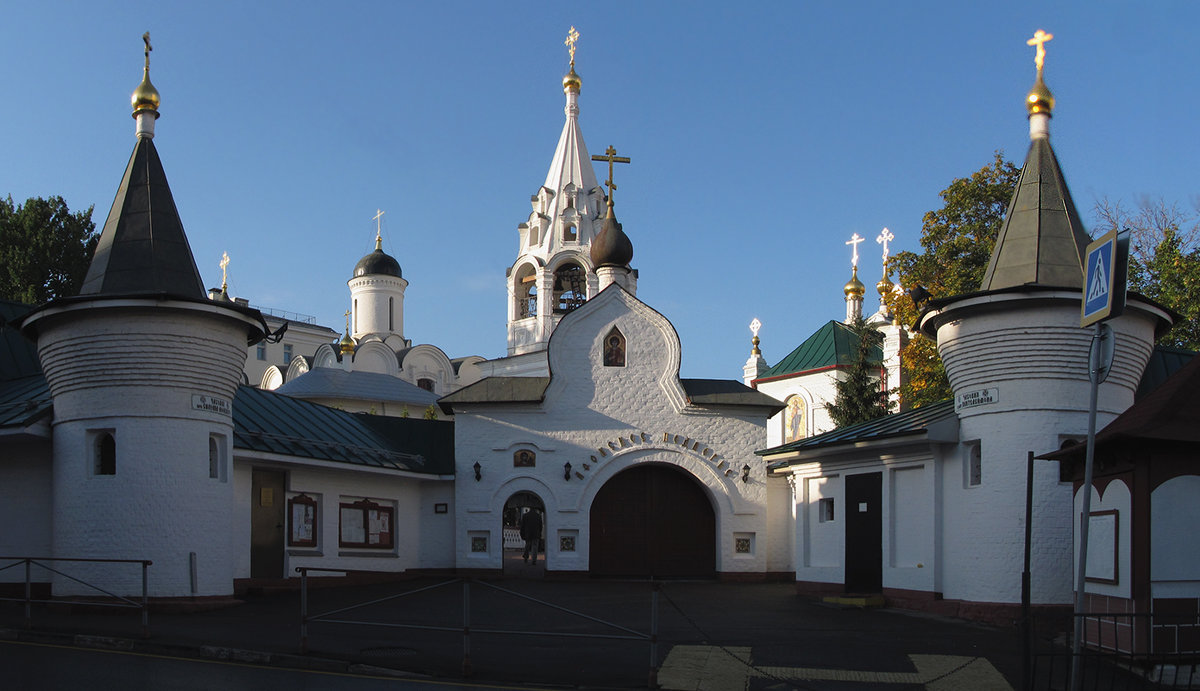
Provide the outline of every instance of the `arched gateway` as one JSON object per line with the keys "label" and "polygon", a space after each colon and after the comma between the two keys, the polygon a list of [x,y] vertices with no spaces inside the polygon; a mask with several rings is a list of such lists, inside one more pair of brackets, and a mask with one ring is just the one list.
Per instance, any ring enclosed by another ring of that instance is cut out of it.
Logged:
{"label": "arched gateway", "polygon": [[670,465],[648,464],[624,470],[608,480],[595,496],[590,513],[590,547],[589,570],[593,576],[653,577],[660,578],[714,577],[716,572],[716,522],[714,508],[704,488],[686,471]]}

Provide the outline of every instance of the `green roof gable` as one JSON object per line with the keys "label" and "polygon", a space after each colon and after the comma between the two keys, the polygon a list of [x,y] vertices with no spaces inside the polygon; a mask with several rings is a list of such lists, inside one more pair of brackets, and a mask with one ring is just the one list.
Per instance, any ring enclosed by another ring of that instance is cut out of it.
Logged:
{"label": "green roof gable", "polygon": [[[858,345],[858,338],[848,326],[841,322],[831,320],[820,328],[787,356],[760,376],[759,380],[794,374],[837,366],[849,366],[853,361],[854,353]],[[877,347],[872,350],[870,362],[881,363],[883,359],[882,349]]]}

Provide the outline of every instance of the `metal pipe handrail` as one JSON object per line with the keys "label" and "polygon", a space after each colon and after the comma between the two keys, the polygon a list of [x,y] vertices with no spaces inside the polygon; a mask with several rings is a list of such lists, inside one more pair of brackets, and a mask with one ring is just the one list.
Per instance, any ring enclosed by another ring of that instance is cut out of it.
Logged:
{"label": "metal pipe handrail", "polygon": [[[650,645],[649,685],[652,689],[657,687],[658,645],[658,602],[661,583],[652,580],[651,617],[651,631],[645,633],[508,589],[470,578],[462,577],[409,591],[348,606],[315,615],[308,614],[308,572],[345,573],[353,570],[316,567],[295,567],[301,578],[300,653],[308,654],[308,622],[391,628],[449,632],[461,631],[463,642],[462,671],[464,677],[471,677],[471,633],[507,635],[548,636],[567,638],[586,638],[614,640],[648,641]],[[626,633],[588,633],[482,628],[472,628],[471,620],[470,587],[473,583],[535,603]],[[459,582],[463,584],[462,626],[413,624],[328,618],[335,615],[449,585]],[[360,573],[396,574],[389,572],[372,572],[354,571]]]}
{"label": "metal pipe handrail", "polygon": [[[32,604],[65,604],[136,609],[141,611],[142,638],[149,638],[148,613],[148,568],[154,563],[150,560],[54,557],[24,557],[0,556],[0,560],[12,560],[12,564],[0,568],[0,572],[19,565],[25,566],[24,587],[25,594],[23,598],[0,597],[0,601],[24,602],[24,628],[32,630]],[[41,562],[62,562],[140,564],[142,574],[142,589],[140,601],[131,597],[121,596]],[[95,600],[63,599],[41,599],[32,597],[32,569],[35,565],[45,570],[96,591],[118,602],[107,602]]]}

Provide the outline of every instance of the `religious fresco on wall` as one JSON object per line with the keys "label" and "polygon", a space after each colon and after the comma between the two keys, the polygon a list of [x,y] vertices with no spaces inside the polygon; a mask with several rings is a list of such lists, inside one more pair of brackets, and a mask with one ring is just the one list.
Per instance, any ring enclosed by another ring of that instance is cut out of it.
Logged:
{"label": "religious fresco on wall", "polygon": [[807,428],[806,414],[807,410],[804,399],[797,394],[788,399],[784,413],[784,444],[806,437]]}

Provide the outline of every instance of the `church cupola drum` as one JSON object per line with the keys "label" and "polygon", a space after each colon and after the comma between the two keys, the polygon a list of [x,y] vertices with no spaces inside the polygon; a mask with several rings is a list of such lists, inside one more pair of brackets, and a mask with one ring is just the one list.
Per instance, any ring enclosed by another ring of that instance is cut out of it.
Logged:
{"label": "church cupola drum", "polygon": [[[52,550],[56,558],[151,559],[149,579],[151,597],[229,596],[236,557],[231,539],[234,496],[231,468],[233,444],[232,402],[242,377],[247,345],[263,340],[267,327],[258,311],[231,302],[210,300],[206,295],[153,140],[161,98],[149,79],[150,40],[145,34],[145,75],[131,99],[138,137],[79,296],[57,299],[32,311],[21,323],[22,331],[35,342],[53,400]],[[141,594],[141,571],[86,563],[71,575],[119,595]],[[95,593],[77,582],[58,577],[52,584],[54,596]]]}
{"label": "church cupola drum", "polygon": [[598,292],[599,280],[589,250],[604,224],[605,193],[598,182],[579,125],[579,98],[582,81],[575,69],[575,54],[579,33],[572,27],[566,40],[570,56],[569,72],[562,81],[566,102],[565,110],[566,120],[544,182],[531,197],[531,212],[526,221],[518,226],[519,244],[517,258],[507,271],[506,288],[509,298],[507,312],[507,343],[509,356],[544,350],[550,335],[561,318]]}
{"label": "church cupola drum", "polygon": [[351,332],[355,340],[360,340],[369,335],[376,335],[384,339],[393,334],[403,337],[404,294],[408,283],[403,277],[399,261],[382,250],[381,220],[385,212],[379,209],[373,219],[376,223],[375,250],[359,260],[348,283],[351,293],[353,322]]}

